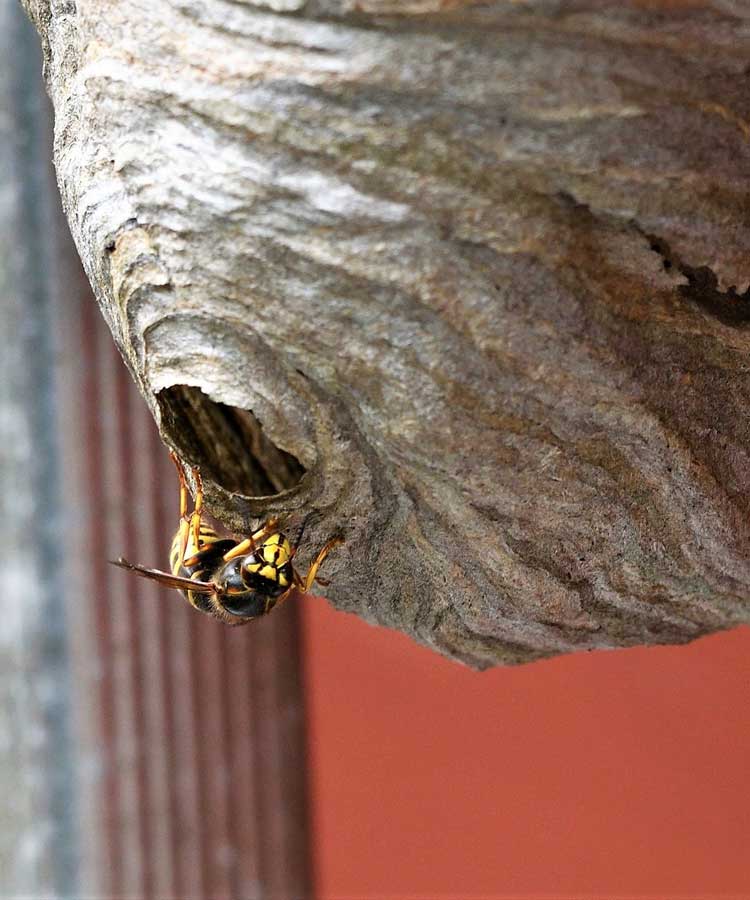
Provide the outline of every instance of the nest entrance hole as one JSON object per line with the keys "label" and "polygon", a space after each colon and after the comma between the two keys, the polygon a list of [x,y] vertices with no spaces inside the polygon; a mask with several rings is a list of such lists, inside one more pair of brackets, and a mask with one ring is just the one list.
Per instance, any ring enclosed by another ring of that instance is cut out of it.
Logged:
{"label": "nest entrance hole", "polygon": [[265,497],[275,495],[294,488],[305,474],[305,469],[296,457],[275,445],[264,431],[261,423],[251,411],[215,402],[199,388],[185,385],[175,385],[160,392],[157,396],[165,429],[172,434],[179,434],[179,444],[188,459],[228,491],[239,493],[249,497]]}

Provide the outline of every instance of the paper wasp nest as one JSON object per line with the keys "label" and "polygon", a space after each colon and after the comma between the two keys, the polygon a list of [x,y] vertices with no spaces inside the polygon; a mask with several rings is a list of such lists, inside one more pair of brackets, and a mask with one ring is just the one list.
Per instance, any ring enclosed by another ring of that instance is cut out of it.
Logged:
{"label": "paper wasp nest", "polygon": [[317,514],[309,527],[310,552],[337,531],[347,539],[327,564],[330,601],[479,668],[590,648],[682,641],[750,619],[750,336],[748,193],[750,182],[750,14],[745,3],[644,4],[635,2],[523,3],[244,2],[151,0],[60,3],[24,0],[41,33],[56,116],[55,160],[66,213],[104,314],[168,442],[204,470],[209,510],[240,534],[261,516]]}

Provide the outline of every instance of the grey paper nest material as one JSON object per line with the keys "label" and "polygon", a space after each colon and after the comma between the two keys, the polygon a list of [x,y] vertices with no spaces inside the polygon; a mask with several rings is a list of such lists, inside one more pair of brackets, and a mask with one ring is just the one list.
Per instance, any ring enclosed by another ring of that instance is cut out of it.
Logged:
{"label": "grey paper nest material", "polygon": [[399,3],[102,0],[73,4],[25,0],[45,46],[47,77],[56,112],[55,161],[70,225],[107,320],[168,442],[204,469],[210,510],[240,534],[261,514],[282,513],[296,523],[312,511],[302,562],[334,532],[347,541],[326,563],[331,601],[478,667],[523,661],[578,649],[682,641],[750,619],[749,323],[750,15],[746,2],[696,2],[681,10],[655,2]]}

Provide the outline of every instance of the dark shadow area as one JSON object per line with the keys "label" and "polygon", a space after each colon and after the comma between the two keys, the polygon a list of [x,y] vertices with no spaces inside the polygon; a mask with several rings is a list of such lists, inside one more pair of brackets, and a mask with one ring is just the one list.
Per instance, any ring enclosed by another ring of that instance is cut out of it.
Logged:
{"label": "dark shadow area", "polygon": [[733,326],[741,326],[750,321],[750,289],[740,293],[734,286],[724,291],[720,290],[717,275],[707,266],[692,267],[683,262],[672,250],[668,243],[662,239],[650,234],[646,234],[651,250],[661,256],[665,271],[675,268],[687,279],[688,284],[680,287],[679,292],[681,296],[694,302],[708,313],[726,325]]}
{"label": "dark shadow area", "polygon": [[185,385],[176,385],[159,393],[157,399],[167,430],[180,436],[180,444],[189,462],[198,466],[214,480],[227,490],[251,497],[263,497],[275,495],[296,487],[306,470],[294,456],[276,446],[266,435],[260,422],[251,411],[216,403],[199,388]]}

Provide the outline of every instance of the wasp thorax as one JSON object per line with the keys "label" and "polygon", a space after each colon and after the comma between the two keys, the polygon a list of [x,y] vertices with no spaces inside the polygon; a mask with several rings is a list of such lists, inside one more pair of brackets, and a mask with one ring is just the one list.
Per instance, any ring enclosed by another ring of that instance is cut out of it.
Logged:
{"label": "wasp thorax", "polygon": [[288,539],[282,534],[273,534],[260,546],[255,548],[253,552],[242,558],[241,563],[241,574],[243,581],[247,587],[265,592],[272,595],[276,592],[280,593],[288,589],[292,585],[293,575],[291,563],[292,551]]}

